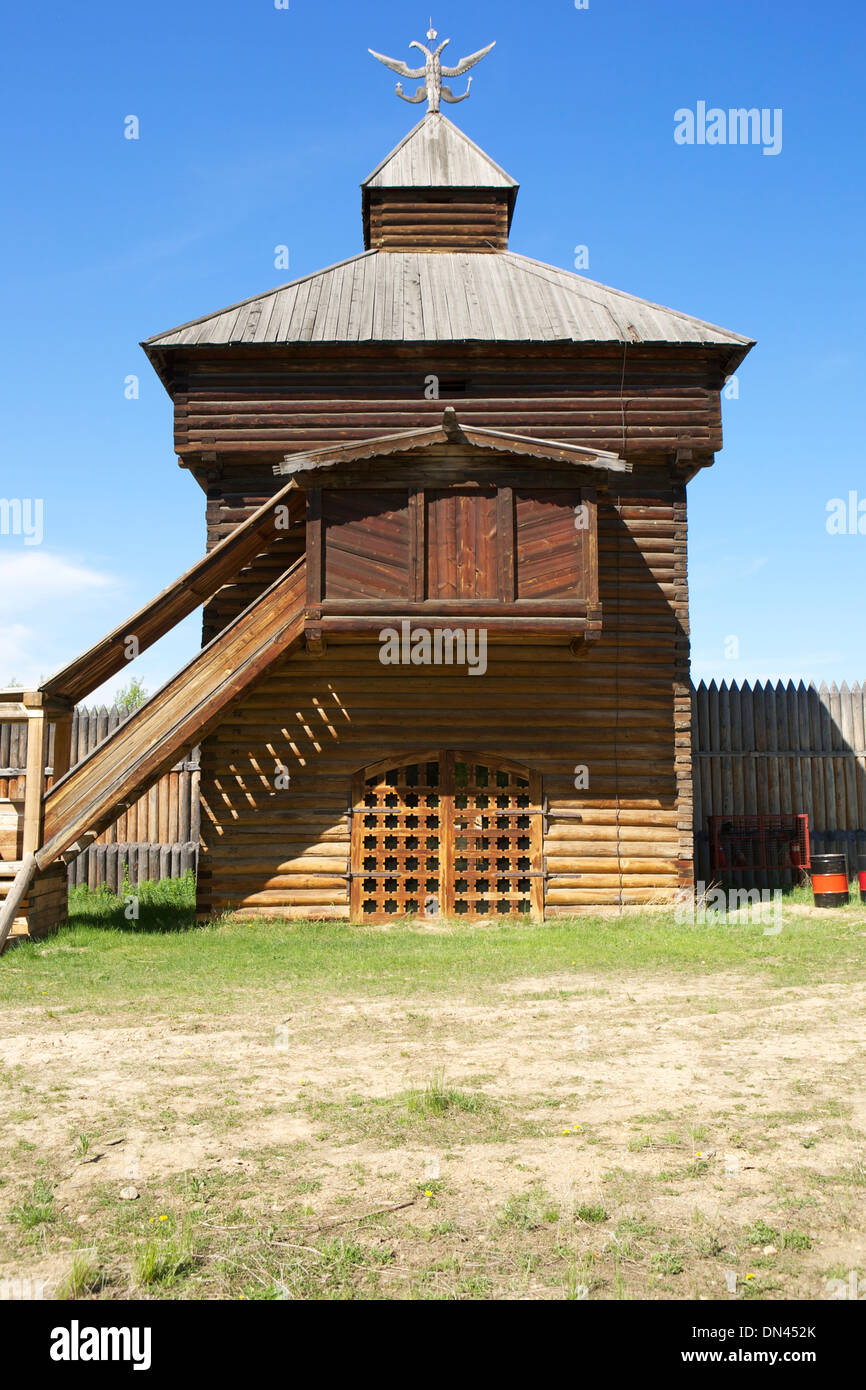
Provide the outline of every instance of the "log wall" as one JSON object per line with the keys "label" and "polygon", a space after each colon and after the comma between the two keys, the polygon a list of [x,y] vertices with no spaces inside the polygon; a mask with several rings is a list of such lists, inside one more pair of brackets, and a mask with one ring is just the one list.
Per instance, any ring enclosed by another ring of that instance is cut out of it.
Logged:
{"label": "log wall", "polygon": [[[586,907],[665,900],[691,880],[692,829],[684,487],[664,472],[646,472],[617,486],[617,496],[599,504],[600,596],[604,612],[603,636],[586,660],[576,660],[565,645],[498,645],[489,647],[487,674],[471,678],[463,668],[382,667],[374,644],[330,645],[322,658],[299,653],[271,672],[202,748],[202,849],[199,872],[199,907],[202,914],[232,908],[280,915],[348,917],[349,797],[353,773],[383,759],[454,746],[499,754],[541,773],[549,810],[545,841],[547,914],[554,915]],[[589,788],[575,791],[575,768],[588,767]],[[288,789],[279,784],[281,769],[291,777]]]}
{"label": "log wall", "polygon": [[507,190],[444,189],[440,191],[389,189],[367,191],[365,198],[365,244],[367,248],[395,251],[457,251],[490,252],[508,249],[509,198]]}
{"label": "log wall", "polygon": [[[853,870],[855,853],[866,853],[866,686],[783,684],[712,684],[692,688],[693,730],[695,877],[708,883],[710,874],[706,819],[710,814],[809,813],[813,852],[846,851]],[[119,887],[126,864],[132,882],[175,876],[196,866],[198,847],[198,762],[180,763],[69,868],[70,882]],[[0,726],[0,861],[20,859],[20,808],[23,803],[26,728],[20,724]],[[79,712],[79,724],[73,745],[74,757],[92,747],[109,712]],[[348,660],[361,661],[358,649],[340,649]],[[783,886],[791,876],[777,875],[765,886]],[[299,669],[316,671],[315,665],[300,657]]]}
{"label": "log wall", "polygon": [[446,345],[333,348],[326,357],[312,347],[198,352],[188,360],[172,362],[170,380],[175,402],[175,448],[181,460],[201,478],[212,452],[222,464],[246,463],[266,469],[290,453],[440,424],[445,403],[453,405],[464,423],[632,454],[693,449],[707,461],[721,446],[720,386],[724,383],[718,356],[698,346],[596,350],[562,345],[555,351],[529,345],[506,347],[487,344],[454,350]]}

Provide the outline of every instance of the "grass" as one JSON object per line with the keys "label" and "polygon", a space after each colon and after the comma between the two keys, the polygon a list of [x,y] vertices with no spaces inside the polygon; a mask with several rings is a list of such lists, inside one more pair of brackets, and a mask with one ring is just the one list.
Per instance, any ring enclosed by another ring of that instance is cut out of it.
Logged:
{"label": "grass", "polygon": [[596,1204],[580,1204],[577,1208],[575,1213],[578,1220],[590,1224],[596,1224],[606,1222],[609,1218],[608,1212],[603,1206]]}
{"label": "grass", "polygon": [[751,1245],[774,1246],[790,1250],[811,1250],[812,1242],[810,1236],[804,1232],[795,1230],[791,1231],[781,1231],[758,1219],[746,1233],[746,1239]]}
{"label": "grass", "polygon": [[29,1197],[15,1204],[9,1211],[9,1220],[26,1230],[52,1223],[56,1220],[53,1189],[51,1183],[39,1177],[33,1185]]}
{"label": "grass", "polygon": [[171,1237],[162,1238],[154,1237],[143,1242],[136,1248],[134,1258],[134,1275],[136,1283],[147,1289],[155,1285],[167,1286],[176,1283],[181,1275],[193,1266],[192,1246],[188,1237],[175,1238]]}
{"label": "grass", "polygon": [[102,1285],[102,1276],[97,1259],[92,1251],[83,1251],[75,1254],[67,1274],[58,1285],[55,1296],[61,1300],[80,1300],[97,1291]]}
{"label": "grass", "polygon": [[857,907],[816,917],[792,916],[779,936],[764,936],[761,924],[733,923],[696,926],[677,924],[672,911],[634,912],[619,918],[584,916],[536,924],[504,922],[480,929],[458,922],[432,932],[422,924],[397,924],[390,931],[342,922],[225,920],[197,926],[194,921],[194,883],[187,877],[139,886],[140,914],[137,922],[124,919],[124,901],[106,890],[74,889],[69,923],[54,939],[18,946],[0,965],[0,1002],[9,1006],[43,1004],[47,1010],[84,1005],[97,993],[107,1008],[114,999],[146,1009],[157,978],[161,1000],[188,1000],[190,979],[195,977],[201,994],[211,1000],[243,988],[258,988],[277,979],[293,993],[350,990],[371,996],[400,992],[406,998],[435,994],[459,981],[463,990],[483,990],[522,976],[593,970],[602,979],[622,970],[704,976],[726,969],[766,974],[779,986],[866,976],[866,953],[862,950],[863,912]]}
{"label": "grass", "polygon": [[440,1072],[423,1087],[407,1089],[391,1096],[365,1096],[354,1093],[337,1100],[317,1097],[303,1100],[304,1108],[317,1125],[319,1137],[335,1143],[352,1143],[361,1138],[386,1146],[398,1146],[416,1137],[430,1143],[444,1144],[473,1137],[495,1142],[539,1132],[539,1126],[515,1114],[512,1108],[480,1092],[469,1092],[446,1084]]}
{"label": "grass", "polygon": [[497,1108],[486,1096],[478,1093],[468,1093],[445,1084],[444,1074],[440,1071],[435,1073],[424,1089],[409,1091],[406,1096],[407,1111],[410,1115],[444,1117],[450,1113],[476,1114],[489,1114]]}
{"label": "grass", "polygon": [[537,1185],[529,1191],[509,1197],[496,1218],[500,1227],[511,1227],[521,1231],[535,1231],[543,1228],[546,1224],[559,1222],[560,1209],[557,1203],[549,1196],[541,1185]]}

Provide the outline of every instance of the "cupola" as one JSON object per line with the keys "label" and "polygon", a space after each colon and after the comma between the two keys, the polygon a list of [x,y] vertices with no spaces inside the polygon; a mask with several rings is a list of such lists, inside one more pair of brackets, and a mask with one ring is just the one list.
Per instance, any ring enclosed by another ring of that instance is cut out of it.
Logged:
{"label": "cupola", "polygon": [[429,112],[362,183],[365,246],[367,250],[441,252],[458,251],[487,252],[505,251],[519,184],[441,113]]}

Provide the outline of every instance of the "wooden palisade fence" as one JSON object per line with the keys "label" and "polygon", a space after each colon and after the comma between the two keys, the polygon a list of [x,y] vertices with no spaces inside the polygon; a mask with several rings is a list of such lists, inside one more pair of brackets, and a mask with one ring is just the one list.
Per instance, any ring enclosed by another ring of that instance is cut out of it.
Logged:
{"label": "wooden palisade fence", "polygon": [[[93,889],[103,883],[115,891],[122,886],[125,870],[133,886],[143,880],[176,877],[188,870],[196,871],[199,834],[199,771],[197,753],[176,765],[69,866],[69,886],[87,885]],[[22,803],[24,797],[27,733],[26,724],[0,725],[0,802]],[[126,719],[126,714],[116,708],[95,709],[77,708],[72,723],[71,764],[75,765]],[[49,734],[47,787],[52,784],[54,729]]]}
{"label": "wooden palisade fence", "polygon": [[[692,694],[694,770],[695,878],[710,881],[710,857],[706,823],[711,815],[755,815],[779,813],[808,813],[812,852],[846,852],[852,873],[856,854],[866,852],[866,686],[783,684],[701,683]],[[794,875],[782,875],[778,886],[786,886]]]}
{"label": "wooden palisade fence", "polygon": [[[708,882],[711,876],[707,824],[708,816],[808,812],[813,852],[846,851],[853,871],[856,853],[866,853],[866,685],[745,684],[700,684],[692,692],[696,879]],[[196,755],[178,764],[69,866],[69,885],[120,887],[125,865],[131,882],[172,877],[196,868],[199,834],[199,769]],[[25,725],[0,725],[0,802],[23,800],[27,734]],[[77,710],[72,724],[72,763],[77,762],[125,719],[119,709]],[[49,743],[49,778],[53,753]]]}

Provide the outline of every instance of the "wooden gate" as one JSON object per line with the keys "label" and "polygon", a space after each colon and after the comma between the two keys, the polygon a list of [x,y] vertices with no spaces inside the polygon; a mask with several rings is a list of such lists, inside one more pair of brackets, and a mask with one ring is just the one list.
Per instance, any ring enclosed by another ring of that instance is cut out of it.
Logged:
{"label": "wooden gate", "polygon": [[405,914],[476,917],[527,913],[540,921],[544,905],[541,795],[541,776],[495,755],[436,750],[398,763],[392,760],[364,769],[354,779],[352,803],[351,909],[354,920],[380,921]]}

